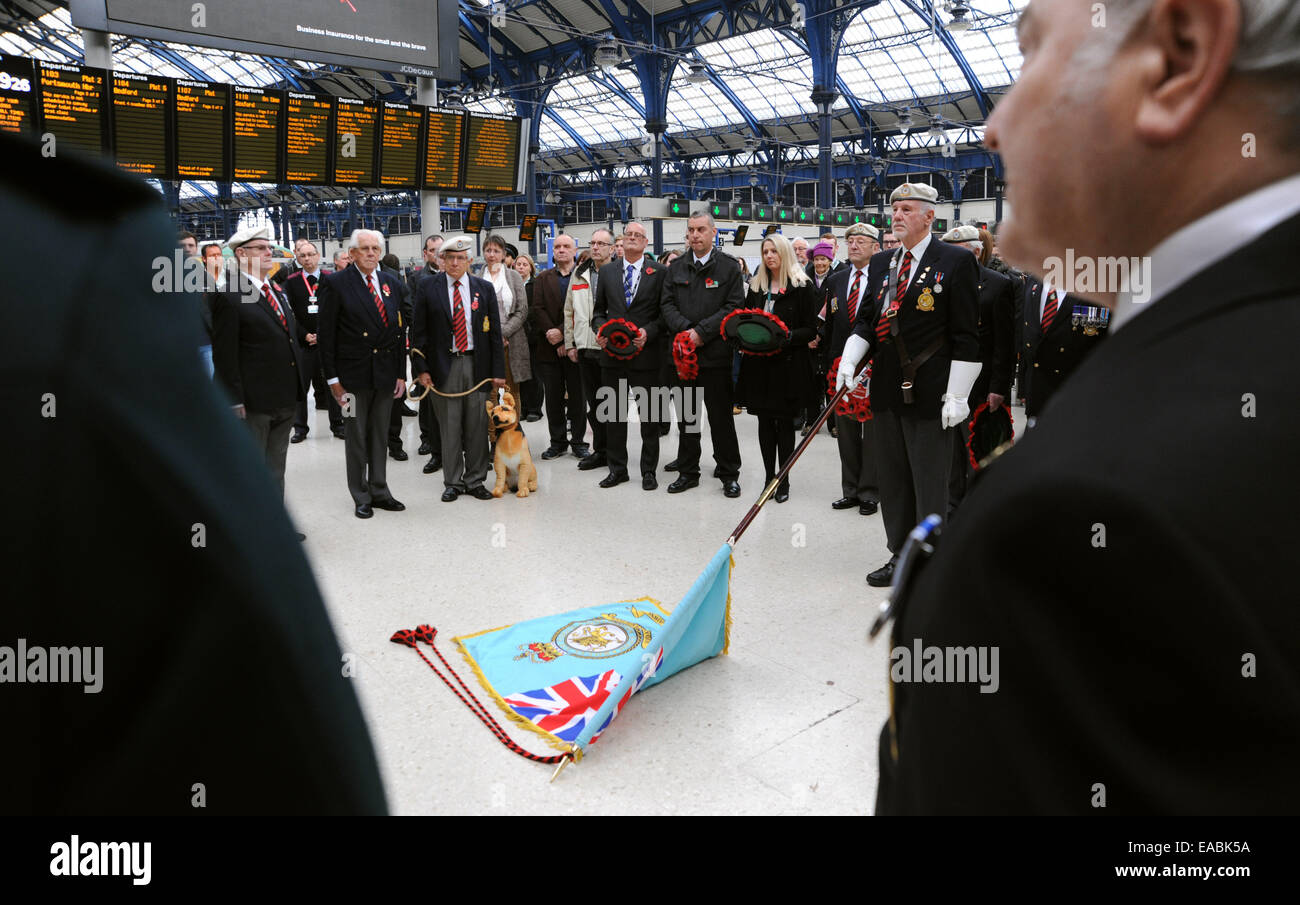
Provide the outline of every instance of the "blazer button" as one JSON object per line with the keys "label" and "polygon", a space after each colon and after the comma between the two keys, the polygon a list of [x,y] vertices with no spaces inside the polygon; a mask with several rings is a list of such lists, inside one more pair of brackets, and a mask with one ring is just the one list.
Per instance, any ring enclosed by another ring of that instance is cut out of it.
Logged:
{"label": "blazer button", "polygon": [[374,354],[377,354],[378,350],[377,348],[376,348],[372,350]]}
{"label": "blazer button", "polygon": [[1059,350],[1059,352],[1063,353],[1065,351],[1063,346]]}
{"label": "blazer button", "polygon": [[368,337],[368,332],[364,331],[363,332],[363,337]]}
{"label": "blazer button", "polygon": [[1035,361],[1034,365],[1035,369],[1039,367],[1039,363]]}

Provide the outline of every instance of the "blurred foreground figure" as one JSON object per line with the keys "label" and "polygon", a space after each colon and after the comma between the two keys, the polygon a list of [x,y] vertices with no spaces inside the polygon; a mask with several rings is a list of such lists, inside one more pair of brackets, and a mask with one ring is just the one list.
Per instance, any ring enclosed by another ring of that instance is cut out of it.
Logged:
{"label": "blurred foreground figure", "polygon": [[[265,462],[193,354],[201,330],[197,295],[188,296],[192,317],[175,317],[176,296],[155,292],[156,256],[171,263],[174,234],[155,191],[107,166],[67,157],[42,158],[36,146],[0,135],[2,157],[17,163],[0,173],[1,234],[6,253],[0,267],[0,293],[11,328],[0,334],[0,399],[9,417],[0,465],[11,486],[6,526],[6,602],[0,610],[0,721],[7,739],[0,754],[0,812],[38,814],[250,814],[383,813],[386,807],[373,749],[320,596]],[[31,275],[56,272],[60,279],[41,281],[38,300]],[[100,252],[78,258],[61,253],[70,245]]]}
{"label": "blurred foreground figure", "polygon": [[[1130,0],[1105,4],[1103,23],[1088,0],[1033,0],[1019,22],[1024,71],[987,123],[986,141],[1007,166],[1011,215],[999,233],[999,246],[1012,263],[1111,308],[1110,336],[1057,390],[1022,441],[979,476],[932,559],[914,574],[890,641],[893,707],[880,739],[879,813],[1296,813],[1300,807],[1300,610],[1294,601],[1294,554],[1300,547],[1300,495],[1292,481],[1300,433],[1300,387],[1293,350],[1300,331],[1300,275],[1294,260],[1300,219],[1300,6],[1289,0]],[[1061,271],[1061,258],[1130,274],[1117,285],[1068,285],[1080,271]]]}

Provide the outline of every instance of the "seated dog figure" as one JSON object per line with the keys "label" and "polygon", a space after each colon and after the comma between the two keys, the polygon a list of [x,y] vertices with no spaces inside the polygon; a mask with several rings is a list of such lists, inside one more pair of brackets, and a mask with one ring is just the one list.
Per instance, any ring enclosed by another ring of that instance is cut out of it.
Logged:
{"label": "seated dog figure", "polygon": [[501,498],[507,488],[515,490],[518,497],[527,497],[531,491],[537,491],[537,472],[532,460],[528,444],[519,423],[513,395],[506,391],[501,402],[495,405],[489,400],[486,404],[491,424],[497,434],[495,446],[494,465],[496,483],[492,493],[494,497]]}

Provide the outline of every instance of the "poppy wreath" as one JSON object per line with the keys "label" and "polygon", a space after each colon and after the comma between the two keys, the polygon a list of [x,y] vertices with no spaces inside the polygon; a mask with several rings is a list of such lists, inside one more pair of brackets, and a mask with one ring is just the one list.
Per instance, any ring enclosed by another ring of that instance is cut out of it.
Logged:
{"label": "poppy wreath", "polygon": [[[871,411],[868,390],[862,381],[870,379],[872,365],[868,364],[860,381],[854,389],[842,396],[836,407],[836,414],[851,417],[860,422],[872,420],[873,416]],[[828,386],[828,395],[835,395],[837,376],[841,358],[837,357],[832,363],[827,372]]]}
{"label": "poppy wreath", "polygon": [[699,375],[698,357],[690,338],[690,331],[683,331],[674,338],[672,346],[672,354],[678,377],[682,380],[688,381],[697,379]]}
{"label": "poppy wreath", "polygon": [[[721,336],[724,340],[731,339],[726,332],[728,322],[740,315],[756,315],[764,318],[779,328],[788,344],[790,333],[788,326],[776,315],[758,308],[733,309],[720,324],[719,331]],[[739,350],[742,354],[760,357],[768,357],[777,355],[784,351],[784,345],[767,351],[755,351],[745,348],[743,343],[738,343]]]}
{"label": "poppy wreath", "polygon": [[[974,443],[979,435],[977,424],[981,415],[990,409],[987,400],[978,406],[972,414],[968,426],[968,437],[966,443],[967,455],[973,470],[980,471],[980,466],[973,448]],[[1008,424],[1012,426],[1012,434],[1014,434],[1014,420],[1009,407],[1004,404],[1002,408],[1006,409]]]}
{"label": "poppy wreath", "polygon": [[626,319],[614,318],[603,324],[597,332],[598,337],[602,337],[607,339],[605,350],[611,357],[625,361],[635,358],[642,351],[634,345],[634,338],[640,334],[640,328]]}

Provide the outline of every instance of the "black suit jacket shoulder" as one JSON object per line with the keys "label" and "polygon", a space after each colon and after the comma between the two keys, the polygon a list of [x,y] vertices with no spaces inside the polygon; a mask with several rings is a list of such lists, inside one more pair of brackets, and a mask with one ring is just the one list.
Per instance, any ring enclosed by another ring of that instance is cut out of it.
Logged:
{"label": "black suit jacket shoulder", "polygon": [[369,390],[395,387],[397,379],[405,375],[405,343],[401,315],[402,285],[396,277],[379,269],[374,272],[385,309],[383,318],[370,294],[360,270],[354,266],[322,277],[319,293],[320,315],[318,339],[322,368],[327,380],[337,378],[346,390]]}
{"label": "black suit jacket shoulder", "polygon": [[[1300,544],[1296,494],[1287,479],[1295,467],[1295,413],[1300,410],[1300,388],[1294,379],[1293,346],[1300,324],[1300,280],[1295,269],[1277,265],[1291,253],[1300,217],[1293,218],[1137,314],[1084,361],[1025,437],[977,481],[910,595],[892,644],[998,646],[1001,675],[996,693],[982,694],[971,684],[894,684],[896,736],[881,732],[879,813],[1093,813],[1094,783],[1105,784],[1106,813],[1296,813],[1300,808],[1294,765],[1300,757],[1300,610],[1282,589],[1294,583],[1290,555]],[[1015,569],[988,568],[1011,550],[1017,551]],[[1212,451],[1188,445],[1191,434],[1214,438]],[[1263,525],[1263,530],[1225,530],[1224,526]]]}

